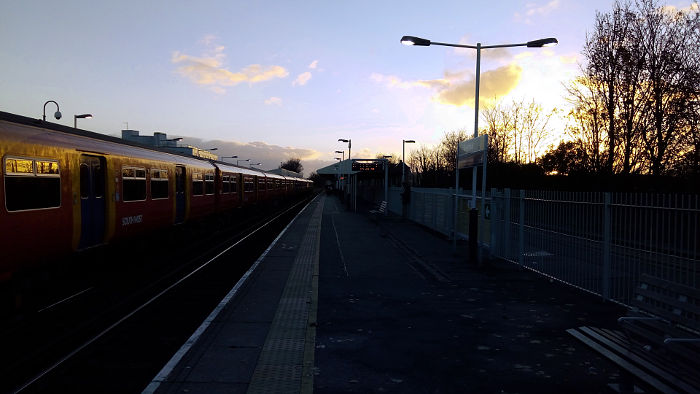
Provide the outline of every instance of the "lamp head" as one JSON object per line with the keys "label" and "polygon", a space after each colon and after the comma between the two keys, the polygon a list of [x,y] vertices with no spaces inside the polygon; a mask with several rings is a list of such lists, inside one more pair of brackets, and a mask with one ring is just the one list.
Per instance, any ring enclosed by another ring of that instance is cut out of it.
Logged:
{"label": "lamp head", "polygon": [[555,38],[543,38],[545,39],[540,39],[527,42],[527,47],[547,47],[554,46],[558,44],[558,40]]}
{"label": "lamp head", "polygon": [[404,36],[400,39],[402,44],[412,46],[412,45],[419,46],[429,46],[431,45],[431,41],[426,39],[421,38],[412,36]]}
{"label": "lamp head", "polygon": [[404,143],[415,143],[415,140],[404,140]]}
{"label": "lamp head", "polygon": [[54,115],[57,120],[60,120],[62,116],[61,112],[60,111],[56,111]]}

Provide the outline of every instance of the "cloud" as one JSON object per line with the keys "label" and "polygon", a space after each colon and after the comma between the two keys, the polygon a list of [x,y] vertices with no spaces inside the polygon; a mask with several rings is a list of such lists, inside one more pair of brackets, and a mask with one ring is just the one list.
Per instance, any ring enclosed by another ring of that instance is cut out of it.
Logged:
{"label": "cloud", "polygon": [[[465,76],[465,72],[446,72],[445,78],[432,80],[404,81],[395,76],[374,73],[369,77],[376,82],[391,88],[401,88],[405,89],[417,87],[422,87],[435,91],[433,100],[446,105],[462,106],[466,105],[473,106],[475,93],[475,79],[467,80],[458,77]],[[488,102],[508,94],[518,85],[522,77],[522,67],[514,63],[499,68],[481,73],[480,82],[480,99]]]}
{"label": "cloud", "polygon": [[312,74],[309,72],[305,72],[297,76],[297,78],[293,81],[292,85],[295,86],[300,85],[298,86],[303,86],[312,78]]}
{"label": "cloud", "polygon": [[377,73],[373,73],[370,75],[370,79],[375,82],[382,84],[388,87],[409,88],[419,86],[425,86],[419,81],[402,81],[399,77],[391,75],[385,75]]}
{"label": "cloud", "polygon": [[[480,99],[486,101],[490,101],[506,95],[516,87],[520,81],[522,76],[522,68],[516,64],[512,64],[489,71],[483,72],[480,79]],[[443,104],[459,106],[468,105],[473,106],[475,93],[475,80],[465,81],[451,82],[444,88],[440,90],[434,99]]]}
{"label": "cloud", "polygon": [[539,5],[535,3],[526,3],[524,12],[519,12],[515,13],[515,19],[519,21],[523,21],[524,23],[533,24],[532,17],[548,15],[551,12],[559,8],[560,2],[559,0],[552,0],[547,3],[543,5]]}
{"label": "cloud", "polygon": [[267,105],[278,105],[278,106],[282,104],[282,99],[277,97],[271,97],[263,102]]}
{"label": "cloud", "polygon": [[192,56],[176,51],[172,54],[171,62],[177,66],[177,73],[189,79],[196,84],[206,86],[217,93],[222,94],[226,92],[225,88],[246,82],[250,84],[263,82],[278,78],[286,78],[289,73],[284,67],[275,65],[265,66],[258,64],[251,64],[237,71],[231,71],[224,67],[225,55],[223,46],[212,46],[212,42],[216,40],[214,36],[206,36],[202,41],[208,48],[202,56]]}
{"label": "cloud", "polygon": [[309,64],[308,68],[312,69],[316,69],[318,65],[318,60],[314,60],[311,64]]}
{"label": "cloud", "polygon": [[[247,143],[235,141],[213,140],[208,140],[192,137],[184,137],[183,144],[202,147],[217,147],[216,154],[220,157],[237,155],[240,160],[250,159],[254,163],[261,162],[260,166],[253,167],[266,170],[278,168],[280,163],[292,158],[300,158],[304,167],[304,174],[307,175],[318,168],[327,165],[328,160],[321,160],[322,155],[321,152],[312,149],[275,145],[260,141],[256,141]],[[224,161],[235,164],[237,159],[223,159]],[[241,162],[241,166],[248,166],[249,162]]]}

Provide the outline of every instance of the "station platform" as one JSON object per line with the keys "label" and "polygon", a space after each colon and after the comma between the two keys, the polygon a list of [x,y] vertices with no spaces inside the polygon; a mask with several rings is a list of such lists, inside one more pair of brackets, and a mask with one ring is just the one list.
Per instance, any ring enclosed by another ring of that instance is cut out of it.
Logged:
{"label": "station platform", "polygon": [[469,263],[464,245],[454,252],[450,240],[396,217],[374,217],[366,213],[348,211],[335,196],[319,195],[301,212],[143,392],[172,393],[282,393],[395,392],[399,393],[532,392],[561,392],[584,393],[607,392],[607,384],[619,377],[615,368],[586,349],[566,333],[566,329],[583,325],[614,327],[624,309],[583,292],[549,280],[508,262],[490,261],[480,267]]}

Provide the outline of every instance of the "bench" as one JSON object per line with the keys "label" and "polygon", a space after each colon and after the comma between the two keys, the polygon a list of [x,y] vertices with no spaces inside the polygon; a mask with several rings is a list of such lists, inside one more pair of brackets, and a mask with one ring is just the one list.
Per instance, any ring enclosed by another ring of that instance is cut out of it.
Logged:
{"label": "bench", "polygon": [[385,215],[387,207],[387,201],[381,201],[377,206],[377,208],[369,211],[371,215],[372,214],[377,216],[381,215]]}
{"label": "bench", "polygon": [[621,391],[634,392],[634,385],[638,383],[641,387],[666,393],[683,392],[700,392],[700,290],[643,274],[636,289],[630,313],[626,316],[618,319],[621,330],[615,330],[583,326],[567,330],[567,332],[618,366],[621,372]]}

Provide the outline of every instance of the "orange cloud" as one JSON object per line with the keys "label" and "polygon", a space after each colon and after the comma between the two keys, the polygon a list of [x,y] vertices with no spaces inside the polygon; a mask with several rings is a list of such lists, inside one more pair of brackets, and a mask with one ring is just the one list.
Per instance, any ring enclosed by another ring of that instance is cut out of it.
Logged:
{"label": "orange cloud", "polygon": [[[234,86],[240,83],[247,82],[252,84],[267,81],[276,78],[283,78],[287,77],[289,73],[284,67],[275,65],[268,66],[264,66],[257,64],[251,64],[238,71],[231,71],[224,67],[225,54],[223,52],[224,46],[216,46],[211,53],[199,57],[183,54],[178,51],[174,52],[171,58],[171,62],[177,65],[177,72],[197,84],[207,86],[212,90],[220,94],[226,93],[224,87]],[[207,36],[204,43],[211,43],[212,37]]]}
{"label": "orange cloud", "polygon": [[[480,79],[480,99],[488,101],[493,100],[506,95],[516,87],[520,81],[522,76],[522,68],[516,64],[512,64],[489,71],[483,72]],[[451,82],[438,92],[434,99],[441,103],[458,106],[468,105],[473,106],[475,94],[475,80],[465,81]]]}

